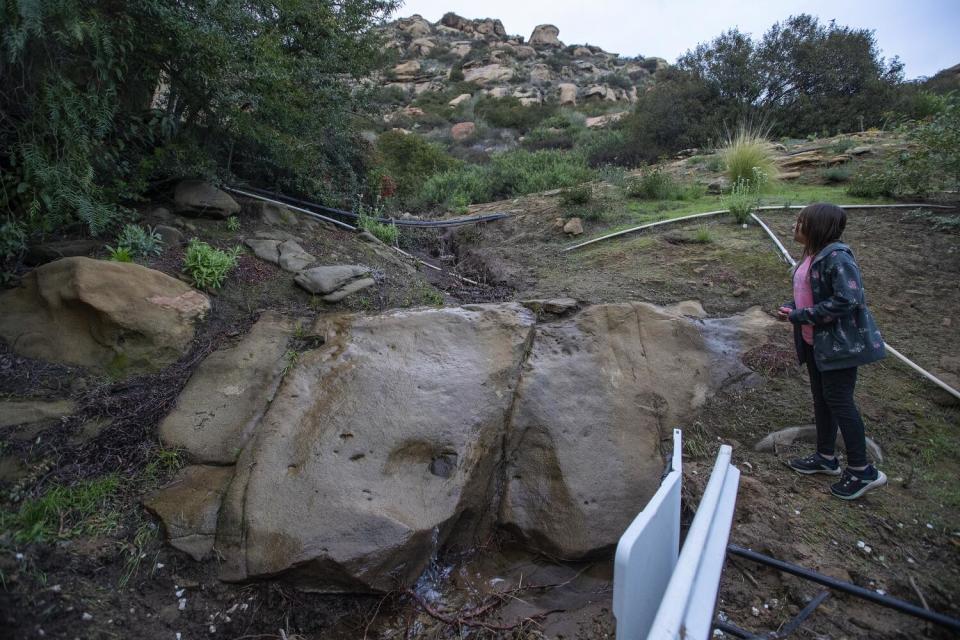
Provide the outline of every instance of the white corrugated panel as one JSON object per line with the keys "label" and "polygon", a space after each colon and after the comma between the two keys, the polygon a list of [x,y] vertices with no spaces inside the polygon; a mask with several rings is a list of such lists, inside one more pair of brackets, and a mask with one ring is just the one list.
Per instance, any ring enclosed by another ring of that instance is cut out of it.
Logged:
{"label": "white corrugated panel", "polygon": [[679,550],[680,517],[682,472],[681,465],[682,443],[680,430],[673,430],[673,451],[670,470],[663,480],[659,489],[625,532],[619,541],[615,557],[614,576],[613,611],[617,621],[617,638],[623,640],[641,640],[646,637],[676,564]]}

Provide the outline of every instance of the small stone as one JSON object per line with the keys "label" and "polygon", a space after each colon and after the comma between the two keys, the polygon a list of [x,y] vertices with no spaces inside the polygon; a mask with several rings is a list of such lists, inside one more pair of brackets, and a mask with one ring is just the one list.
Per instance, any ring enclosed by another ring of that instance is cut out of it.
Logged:
{"label": "small stone", "polygon": [[942,321],[942,326],[946,327],[950,327],[952,323],[952,321],[950,317],[944,317]]}
{"label": "small stone", "polygon": [[181,611],[186,609],[187,599],[185,598],[180,598],[178,601],[178,610],[182,610]]}
{"label": "small stone", "polygon": [[90,621],[93,620],[93,615],[85,611],[82,615],[82,620],[86,621]]}
{"label": "small stone", "polygon": [[751,607],[751,613],[754,617],[758,617],[760,614],[760,612],[758,608],[754,606],[755,607]]}
{"label": "small stone", "polygon": [[732,292],[732,296],[736,297],[740,297],[744,295],[750,291],[747,287],[739,287]]}
{"label": "small stone", "polygon": [[574,236],[582,234],[583,232],[582,220],[579,217],[575,217],[566,222],[563,228],[563,232]]}

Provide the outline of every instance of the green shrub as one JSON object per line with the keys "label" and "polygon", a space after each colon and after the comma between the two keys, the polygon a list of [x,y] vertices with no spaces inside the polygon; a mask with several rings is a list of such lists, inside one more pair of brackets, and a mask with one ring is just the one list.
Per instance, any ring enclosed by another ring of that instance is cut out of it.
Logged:
{"label": "green shrub", "polygon": [[761,190],[771,181],[775,180],[777,175],[777,166],[775,162],[772,147],[763,135],[761,131],[742,125],[733,135],[729,136],[722,153],[726,166],[726,173],[732,185],[741,181],[750,182],[755,190]]}
{"label": "green shrub", "polygon": [[832,184],[845,183],[852,177],[852,169],[849,167],[840,165],[821,169],[819,173],[821,178],[825,183]]}
{"label": "green shrub", "polygon": [[530,131],[545,119],[555,114],[558,107],[554,104],[548,104],[524,106],[518,98],[510,96],[501,98],[484,96],[477,103],[475,107],[475,113],[491,125],[495,127],[516,129],[523,133]]}
{"label": "green shrub", "polygon": [[117,475],[109,475],[102,478],[80,482],[72,486],[55,485],[40,497],[25,500],[16,512],[0,512],[0,529],[11,532],[14,540],[20,543],[39,542],[70,538],[83,535],[102,535],[115,530],[119,523],[119,512],[113,508],[113,500],[120,484]]}
{"label": "green shrub", "polygon": [[380,169],[383,175],[389,175],[396,183],[396,197],[405,206],[414,195],[418,193],[424,182],[435,174],[447,171],[457,166],[459,162],[450,156],[440,147],[423,139],[420,135],[390,131],[381,135],[377,142],[377,148],[380,158]]}
{"label": "green shrub", "polygon": [[839,155],[844,153],[855,146],[856,146],[856,142],[849,138],[840,138],[832,143],[828,149],[835,155]]}
{"label": "green shrub", "polygon": [[868,198],[893,197],[898,191],[898,181],[894,172],[883,168],[878,168],[868,171],[862,170],[854,174],[847,185],[846,192],[850,196]]}
{"label": "green shrub", "polygon": [[515,150],[494,155],[487,165],[466,165],[432,176],[424,184],[416,203],[419,208],[448,204],[458,197],[473,203],[487,202],[557,188],[571,187],[595,179],[595,172],[588,168],[581,154],[551,150],[530,151]]}
{"label": "green shrub", "polygon": [[394,245],[398,242],[399,236],[399,231],[397,226],[393,224],[380,222],[367,214],[361,213],[358,224],[359,227],[369,232],[386,244]]}
{"label": "green shrub", "polygon": [[0,260],[10,259],[18,256],[26,250],[26,233],[22,224],[14,221],[8,221],[0,225]]}
{"label": "green shrub", "polygon": [[575,134],[571,129],[567,128],[562,129],[550,128],[541,125],[527,134],[521,142],[522,147],[529,150],[552,149],[572,149],[575,144]]}
{"label": "green shrub", "polygon": [[144,257],[161,255],[163,242],[159,234],[151,227],[144,228],[134,224],[127,224],[123,228],[117,238],[117,244],[118,248],[126,248],[133,257]]}
{"label": "green shrub", "polygon": [[626,192],[629,197],[651,200],[671,200],[678,189],[672,177],[659,166],[651,168],[645,168],[640,175],[627,181]]}
{"label": "green shrub", "polygon": [[236,232],[240,231],[241,227],[241,222],[237,216],[230,216],[226,222],[226,227],[228,231],[232,232]]}
{"label": "green shrub", "polygon": [[753,181],[741,179],[736,182],[732,186],[730,192],[723,200],[725,206],[738,224],[745,224],[750,220],[750,215],[759,204],[758,191]]}
{"label": "green shrub", "polygon": [[190,240],[184,260],[184,266],[183,271],[188,274],[194,286],[201,289],[220,288],[229,272],[235,267],[240,250],[239,246],[227,251],[217,249],[196,238]]}
{"label": "green shrub", "polygon": [[590,184],[584,184],[564,189],[560,194],[560,201],[562,205],[566,206],[587,204],[592,199],[593,193],[592,188]]}

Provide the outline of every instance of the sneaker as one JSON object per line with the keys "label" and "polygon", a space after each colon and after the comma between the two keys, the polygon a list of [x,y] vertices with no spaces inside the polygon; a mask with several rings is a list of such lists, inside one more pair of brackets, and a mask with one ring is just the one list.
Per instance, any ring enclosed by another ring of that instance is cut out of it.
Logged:
{"label": "sneaker", "polygon": [[821,473],[829,475],[840,475],[841,471],[839,463],[837,459],[828,459],[816,452],[806,457],[792,459],[787,463],[789,467],[801,474],[812,474]]}
{"label": "sneaker", "polygon": [[848,468],[844,470],[843,475],[840,481],[831,485],[831,492],[834,496],[846,500],[853,500],[873,489],[885,485],[887,481],[887,476],[872,465],[868,465],[866,469],[859,471],[855,471]]}

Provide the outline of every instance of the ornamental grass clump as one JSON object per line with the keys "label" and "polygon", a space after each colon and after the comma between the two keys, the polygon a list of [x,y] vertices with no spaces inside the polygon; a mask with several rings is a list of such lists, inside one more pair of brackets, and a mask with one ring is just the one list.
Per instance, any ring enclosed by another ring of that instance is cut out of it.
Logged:
{"label": "ornamental grass clump", "polygon": [[777,179],[778,172],[771,145],[763,134],[763,130],[741,125],[733,135],[729,135],[726,144],[721,153],[726,167],[726,174],[732,185],[742,181],[750,183],[753,190],[760,192]]}
{"label": "ornamental grass clump", "polygon": [[207,243],[194,238],[189,243],[184,260],[184,272],[188,274],[194,286],[200,289],[220,288],[229,272],[236,266],[240,248],[236,247],[226,251],[214,248]]}

